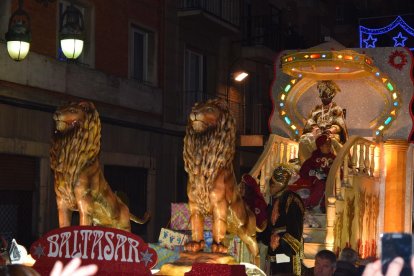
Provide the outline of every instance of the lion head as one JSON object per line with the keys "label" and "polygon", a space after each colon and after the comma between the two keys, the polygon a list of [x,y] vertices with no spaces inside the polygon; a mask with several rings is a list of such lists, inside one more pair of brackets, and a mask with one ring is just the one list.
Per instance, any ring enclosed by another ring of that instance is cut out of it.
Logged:
{"label": "lion head", "polygon": [[64,180],[71,184],[76,179],[80,171],[86,164],[94,161],[97,157],[100,150],[101,126],[98,113],[92,102],[78,102],[63,106],[57,109],[53,116],[55,127],[50,154],[51,168],[56,172],[64,173],[69,179]]}
{"label": "lion head", "polygon": [[183,156],[185,165],[185,169],[189,176],[189,184],[192,186],[190,192],[194,193],[194,198],[196,198],[204,214],[210,214],[210,206],[208,196],[218,172],[223,169],[231,167],[235,151],[235,142],[236,132],[235,121],[229,111],[227,104],[221,100],[217,99],[213,99],[203,103],[194,105],[190,114],[184,140],[184,149]]}

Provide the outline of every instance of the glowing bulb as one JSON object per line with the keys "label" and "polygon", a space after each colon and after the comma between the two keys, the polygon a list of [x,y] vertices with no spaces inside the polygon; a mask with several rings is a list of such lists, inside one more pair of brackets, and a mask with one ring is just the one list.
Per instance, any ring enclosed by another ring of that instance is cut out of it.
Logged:
{"label": "glowing bulb", "polygon": [[71,59],[77,59],[80,55],[82,53],[84,41],[77,39],[62,39],[61,42],[61,47],[62,51],[66,58]]}
{"label": "glowing bulb", "polygon": [[290,125],[291,123],[290,119],[286,116],[285,115],[284,119],[287,124]]}
{"label": "glowing bulb", "polygon": [[30,47],[30,43],[22,41],[7,41],[7,48],[9,55],[12,59],[16,61],[20,61],[24,59],[27,55],[29,51]]}
{"label": "glowing bulb", "polygon": [[236,81],[240,82],[244,80],[249,74],[245,72],[241,72],[237,73],[234,79]]}
{"label": "glowing bulb", "polygon": [[284,91],[287,93],[290,89],[292,87],[289,83],[285,88]]}

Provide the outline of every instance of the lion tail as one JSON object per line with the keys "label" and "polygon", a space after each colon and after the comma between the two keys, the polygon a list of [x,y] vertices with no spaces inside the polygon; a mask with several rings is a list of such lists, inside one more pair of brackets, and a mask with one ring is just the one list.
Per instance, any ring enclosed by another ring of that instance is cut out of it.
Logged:
{"label": "lion tail", "polygon": [[145,224],[149,220],[151,216],[149,212],[145,212],[144,216],[142,217],[144,218],[140,218],[130,213],[130,220],[136,223],[141,224]]}

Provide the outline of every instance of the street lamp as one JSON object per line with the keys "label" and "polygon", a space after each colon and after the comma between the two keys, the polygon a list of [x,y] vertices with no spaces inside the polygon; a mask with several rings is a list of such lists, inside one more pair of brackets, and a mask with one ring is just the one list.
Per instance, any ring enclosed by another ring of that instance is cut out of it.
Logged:
{"label": "street lamp", "polygon": [[10,18],[9,23],[8,30],[5,36],[7,43],[7,48],[9,55],[12,59],[16,61],[20,61],[24,59],[27,55],[29,51],[30,47],[31,37],[30,22],[30,18],[28,14],[22,8],[23,4],[23,0],[19,0],[18,9],[14,12]]}
{"label": "street lamp", "polygon": [[236,72],[234,75],[234,80],[238,82],[242,82],[249,74],[248,73],[244,71],[239,71],[241,72]]}
{"label": "street lamp", "polygon": [[84,23],[82,14],[79,9],[74,6],[72,0],[70,4],[62,15],[60,22],[60,27],[59,36],[61,48],[63,53],[67,59],[73,60],[78,58],[82,52],[84,43]]}
{"label": "street lamp", "polygon": [[229,104],[230,98],[230,92],[232,84],[232,81],[239,83],[243,82],[249,75],[249,73],[243,70],[239,70],[232,73],[231,70],[231,66],[229,72],[227,72],[226,89],[226,100]]}

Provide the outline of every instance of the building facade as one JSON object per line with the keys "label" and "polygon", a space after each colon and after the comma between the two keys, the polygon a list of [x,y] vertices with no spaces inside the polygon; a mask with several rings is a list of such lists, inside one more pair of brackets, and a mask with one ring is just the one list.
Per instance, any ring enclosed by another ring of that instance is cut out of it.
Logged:
{"label": "building facade", "polygon": [[[112,188],[128,202],[132,212],[140,217],[148,209],[153,217],[147,225],[133,227],[132,231],[150,242],[157,240],[160,228],[167,225],[170,218],[170,202],[186,201],[186,174],[183,168],[182,145],[188,113],[195,102],[215,97],[226,99],[237,121],[239,135],[259,135],[261,143],[238,145],[235,167],[237,175],[250,169],[259,156],[263,139],[268,132],[267,121],[271,112],[271,105],[268,96],[273,74],[273,61],[276,57],[276,43],[269,27],[277,24],[271,20],[275,14],[262,14],[269,21],[256,23],[261,12],[254,9],[256,1],[179,1],[129,0],[115,1],[81,0],[73,2],[82,12],[85,24],[85,44],[83,53],[76,62],[67,62],[60,49],[58,38],[60,17],[71,1],[24,1],[23,9],[30,15],[32,38],[29,56],[17,63],[8,57],[4,34],[8,28],[8,20],[19,4],[17,0],[5,0],[0,3],[0,133],[0,216],[5,218],[0,224],[0,233],[7,238],[14,238],[27,246],[40,235],[58,226],[53,177],[49,160],[49,151],[53,127],[52,116],[57,107],[72,101],[87,100],[94,102],[102,122],[102,145],[100,158],[105,176]],[[233,76],[238,70],[246,70],[250,76],[242,83],[234,83]]]}

